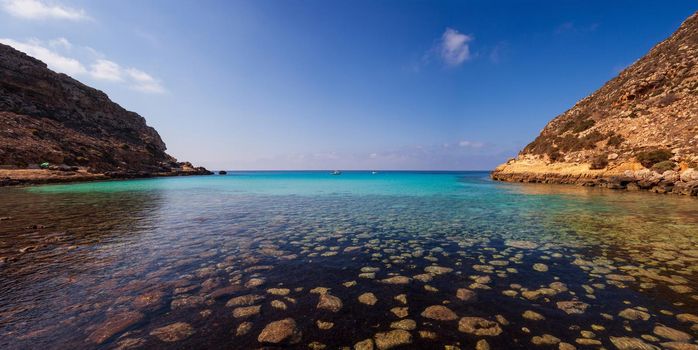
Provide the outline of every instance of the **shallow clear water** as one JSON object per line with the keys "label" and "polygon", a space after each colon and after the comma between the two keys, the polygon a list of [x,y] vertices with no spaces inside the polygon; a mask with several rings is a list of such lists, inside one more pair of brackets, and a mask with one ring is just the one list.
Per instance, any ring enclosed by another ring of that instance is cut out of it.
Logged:
{"label": "shallow clear water", "polygon": [[[492,348],[530,348],[539,343],[569,343],[581,348],[615,348],[631,341],[669,347],[672,340],[695,344],[698,330],[698,199],[553,185],[526,185],[491,182],[485,172],[437,173],[348,172],[336,177],[324,172],[245,172],[219,176],[153,179],[0,189],[0,340],[0,348],[206,348],[246,349],[269,345],[258,340],[270,322],[291,318],[297,323],[292,337],[281,340],[288,347],[334,349],[375,338],[380,346],[402,341],[404,348],[441,348],[449,344],[469,349],[484,338]],[[469,317],[484,317],[484,330],[470,328]],[[358,297],[370,291],[377,300],[372,306],[361,302]],[[380,336],[396,327],[408,330]],[[424,309],[441,304],[452,312],[436,308]]]}

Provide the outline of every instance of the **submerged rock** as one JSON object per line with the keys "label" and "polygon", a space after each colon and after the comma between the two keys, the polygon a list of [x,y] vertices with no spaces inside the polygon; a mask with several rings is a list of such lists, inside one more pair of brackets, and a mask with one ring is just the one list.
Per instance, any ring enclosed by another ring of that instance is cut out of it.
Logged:
{"label": "submerged rock", "polygon": [[496,336],[502,333],[502,330],[500,326],[497,322],[488,320],[480,317],[464,317],[459,320],[458,327],[459,331],[464,333],[471,334],[479,336]]}
{"label": "submerged rock", "polygon": [[253,325],[253,323],[251,322],[243,322],[237,327],[236,332],[236,336],[243,336],[247,334],[252,329]]}
{"label": "submerged rock", "polygon": [[321,320],[317,320],[316,323],[317,327],[322,330],[328,330],[332,328],[333,328],[334,324],[333,322],[325,321]]}
{"label": "submerged rock", "polygon": [[412,335],[407,331],[398,329],[387,332],[375,334],[374,339],[377,346],[379,350],[385,350],[393,348],[398,346],[412,344]]}
{"label": "submerged rock", "polygon": [[534,345],[555,345],[559,343],[560,343],[560,339],[556,337],[549,334],[545,334],[541,336],[534,336],[531,341]]}
{"label": "submerged rock", "polygon": [[469,289],[463,288],[461,288],[457,290],[456,297],[461,300],[467,302],[471,302],[477,300],[477,293]]}
{"label": "submerged rock", "polygon": [[372,339],[365,339],[365,340],[358,342],[354,345],[354,350],[373,350],[374,348],[374,344]]}
{"label": "submerged rock", "polygon": [[377,301],[378,300],[374,294],[369,292],[367,293],[361,294],[358,298],[359,302],[363,304],[370,305],[370,306],[374,305]]}
{"label": "submerged rock", "polygon": [[407,307],[395,307],[390,309],[390,311],[396,316],[400,318],[403,318],[408,316],[409,314],[409,308]]}
{"label": "submerged rock", "polygon": [[674,341],[683,342],[687,342],[693,339],[691,335],[682,331],[677,330],[673,328],[661,325],[654,327],[653,332],[654,334],[660,337]]}
{"label": "submerged rock", "polygon": [[195,332],[192,326],[187,323],[183,322],[177,322],[154,330],[149,334],[165,342],[174,342],[182,340],[187,338],[194,334]]}
{"label": "submerged rock", "polygon": [[650,316],[650,314],[646,312],[639,310],[631,308],[628,308],[622,311],[617,315],[625,319],[630,320],[640,320],[645,321],[649,320]]}
{"label": "submerged rock", "polygon": [[536,321],[545,320],[545,317],[542,315],[536,312],[530,310],[526,310],[522,315],[523,318],[530,320]]}
{"label": "submerged rock", "polygon": [[130,311],[113,315],[107,318],[105,322],[97,326],[95,330],[87,338],[94,343],[101,344],[113,336],[122,332],[133,325],[139,322],[143,319],[144,315],[139,312]]}
{"label": "submerged rock", "polygon": [[225,307],[244,306],[251,305],[255,303],[260,300],[264,299],[264,296],[260,295],[248,294],[250,295],[246,295],[235,297],[231,299],[226,303]]}
{"label": "submerged rock", "polygon": [[319,301],[316,308],[326,310],[333,312],[337,312],[341,309],[343,305],[342,300],[337,297],[326,293],[320,295]]}
{"label": "submerged rock", "polygon": [[410,278],[403,276],[395,276],[384,279],[382,279],[381,282],[387,284],[396,284],[398,285],[407,284],[410,282]]}
{"label": "submerged rock", "polygon": [[233,316],[236,318],[244,318],[256,315],[260,313],[261,307],[260,305],[256,305],[254,306],[248,306],[235,308],[233,311]]}
{"label": "submerged rock", "polygon": [[280,344],[284,343],[291,344],[297,343],[301,340],[302,334],[298,329],[295,320],[291,318],[287,318],[282,320],[272,322],[267,325],[258,336],[258,341],[261,343]]}
{"label": "submerged rock", "polygon": [[402,319],[404,320],[396,321],[391,323],[390,328],[397,329],[408,330],[412,330],[416,329],[417,324],[414,320],[410,319]]}
{"label": "submerged rock", "polygon": [[637,338],[625,337],[615,337],[611,336],[610,339],[611,343],[619,350],[659,350],[659,348],[653,345],[645,343],[643,340]]}
{"label": "submerged rock", "polygon": [[454,270],[451,268],[433,265],[430,266],[427,266],[424,270],[425,272],[436,275],[446,274],[451,272]]}
{"label": "submerged rock", "polygon": [[457,315],[450,309],[444,306],[440,305],[434,305],[428,307],[423,311],[421,315],[426,318],[442,321],[451,321],[457,319]]}
{"label": "submerged rock", "polygon": [[562,301],[556,303],[557,307],[562,310],[568,314],[583,314],[589,306],[589,305],[583,302],[579,301]]}

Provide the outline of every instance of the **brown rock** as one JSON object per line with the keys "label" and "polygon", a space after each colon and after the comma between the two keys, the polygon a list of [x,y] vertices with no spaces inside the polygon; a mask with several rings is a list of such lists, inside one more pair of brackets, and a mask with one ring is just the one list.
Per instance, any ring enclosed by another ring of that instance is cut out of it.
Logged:
{"label": "brown rock", "polygon": [[323,294],[320,294],[319,301],[316,308],[326,310],[333,312],[337,312],[341,309],[343,305],[342,300],[337,297],[327,293]]}
{"label": "brown rock", "polygon": [[428,307],[423,311],[421,315],[426,318],[442,321],[451,321],[457,319],[457,315],[453,311],[446,307],[441,305],[434,305]]}
{"label": "brown rock", "polygon": [[619,350],[658,350],[659,348],[653,345],[645,343],[643,340],[637,338],[623,337],[615,337],[611,336],[610,339],[611,343]]}
{"label": "brown rock", "polygon": [[258,336],[258,340],[260,343],[281,344],[293,344],[297,343],[301,340],[302,334],[297,328],[295,320],[291,318],[287,318],[282,320],[272,322],[267,325]]}
{"label": "brown rock", "polygon": [[377,301],[377,300],[376,296],[372,293],[368,292],[368,293],[361,294],[358,298],[359,302],[363,304],[370,305],[370,306],[374,305]]}
{"label": "brown rock", "polygon": [[473,291],[469,289],[463,288],[461,288],[457,290],[456,297],[461,300],[467,302],[471,302],[476,300],[477,298],[477,294]]}
{"label": "brown rock", "polygon": [[496,336],[502,333],[502,330],[500,326],[497,322],[478,317],[462,317],[459,322],[458,328],[460,332],[471,334],[478,336]]}
{"label": "brown rock", "polygon": [[674,341],[683,342],[687,342],[693,339],[691,335],[682,331],[676,330],[676,329],[661,325],[654,327],[653,333],[658,336]]}
{"label": "brown rock", "polygon": [[97,327],[88,337],[89,340],[97,344],[101,344],[113,336],[122,332],[133,325],[139,322],[143,319],[144,315],[138,312],[129,311],[109,316],[106,321],[99,325]]}
{"label": "brown rock", "polygon": [[233,310],[233,316],[236,318],[245,318],[256,315],[260,313],[261,307],[260,305],[256,305],[254,306],[238,307],[234,309]]}
{"label": "brown rock", "polygon": [[589,305],[580,301],[562,301],[556,303],[557,307],[562,310],[568,314],[582,314],[585,312]]}
{"label": "brown rock", "polygon": [[155,329],[149,333],[162,341],[167,342],[174,342],[182,340],[187,338],[196,333],[190,324],[182,322],[178,322],[159,328]]}
{"label": "brown rock", "polygon": [[250,295],[246,295],[235,297],[231,299],[227,302],[225,306],[227,307],[242,306],[246,306],[251,305],[255,303],[260,300],[264,299],[264,296],[260,295],[248,294]]}
{"label": "brown rock", "polygon": [[393,348],[398,346],[412,344],[412,338],[411,334],[407,331],[398,329],[387,332],[381,333],[377,333],[374,337],[375,343],[379,350],[385,350]]}

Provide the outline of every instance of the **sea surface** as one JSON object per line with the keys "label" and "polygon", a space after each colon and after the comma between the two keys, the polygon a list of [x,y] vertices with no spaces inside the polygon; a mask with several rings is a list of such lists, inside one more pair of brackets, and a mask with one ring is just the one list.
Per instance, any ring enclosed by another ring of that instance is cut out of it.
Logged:
{"label": "sea surface", "polygon": [[445,349],[529,349],[696,349],[698,334],[698,200],[694,198],[558,185],[493,183],[486,172],[348,172],[336,177],[326,172],[230,172],[224,175],[101,182],[0,189],[0,349],[246,349],[283,347],[309,349]]}

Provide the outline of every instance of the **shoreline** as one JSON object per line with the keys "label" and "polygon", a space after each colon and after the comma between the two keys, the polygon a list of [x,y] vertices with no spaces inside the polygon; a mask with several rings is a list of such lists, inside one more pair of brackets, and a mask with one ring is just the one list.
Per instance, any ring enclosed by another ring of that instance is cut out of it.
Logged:
{"label": "shoreline", "polygon": [[52,184],[86,182],[93,182],[115,180],[140,179],[162,177],[187,176],[194,176],[213,175],[213,172],[204,169],[188,170],[180,170],[168,172],[148,173],[150,172],[118,172],[90,173],[84,170],[72,171],[49,170],[39,169],[13,169],[11,170],[0,170],[0,188],[5,187],[15,187]]}
{"label": "shoreline", "polygon": [[638,191],[645,191],[660,194],[673,194],[691,196],[698,196],[698,170],[692,169],[686,169],[678,171],[666,171],[661,174],[642,167],[634,163],[626,163],[614,169],[604,170],[591,170],[588,165],[559,163],[545,164],[538,162],[523,162],[514,160],[500,166],[490,173],[490,178],[496,181],[508,182],[579,185],[589,187],[602,187],[615,190]]}

